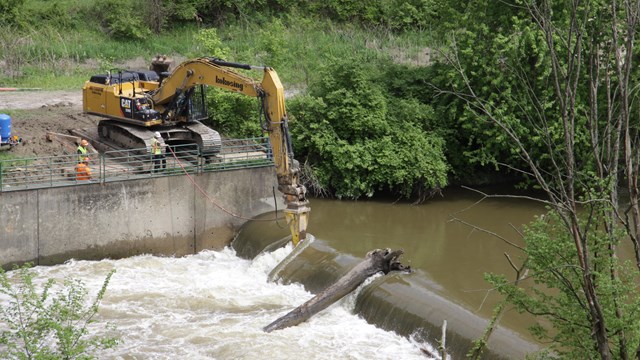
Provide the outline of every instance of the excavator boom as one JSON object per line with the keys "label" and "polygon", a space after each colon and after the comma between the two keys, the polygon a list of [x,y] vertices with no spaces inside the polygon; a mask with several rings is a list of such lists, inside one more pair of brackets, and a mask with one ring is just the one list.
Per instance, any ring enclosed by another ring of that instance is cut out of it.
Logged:
{"label": "excavator boom", "polygon": [[[218,134],[197,121],[207,111],[196,113],[195,101],[199,99],[194,89],[212,86],[258,98],[261,103],[266,120],[264,130],[268,133],[275,165],[279,190],[283,195],[286,206],[284,213],[289,225],[294,245],[305,239],[310,209],[306,197],[306,188],[299,181],[299,165],[294,159],[288,124],[283,86],[276,72],[271,67],[261,67],[229,62],[214,58],[199,58],[186,61],[180,64],[170,73],[166,72],[170,64],[164,57],[157,57],[152,63],[157,79],[144,72],[132,73],[132,80],[124,80],[121,73],[118,78],[110,74],[95,76],[83,86],[84,111],[107,117],[100,132],[115,136],[128,137],[130,141],[146,145],[149,139],[144,138],[143,134],[159,131],[165,141],[189,141],[188,137],[192,136],[201,148],[209,149],[212,154],[219,148],[220,138]],[[233,68],[263,71],[263,78],[261,82],[237,72]],[[204,95],[200,94],[199,104],[204,108]]]}

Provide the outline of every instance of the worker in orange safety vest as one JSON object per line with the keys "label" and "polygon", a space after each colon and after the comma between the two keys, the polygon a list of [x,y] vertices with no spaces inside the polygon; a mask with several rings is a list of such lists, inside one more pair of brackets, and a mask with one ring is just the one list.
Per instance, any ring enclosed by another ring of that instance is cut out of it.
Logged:
{"label": "worker in orange safety vest", "polygon": [[88,166],[88,158],[85,157],[80,163],[76,165],[76,180],[81,181],[85,181],[90,180],[92,179],[92,175],[91,170]]}

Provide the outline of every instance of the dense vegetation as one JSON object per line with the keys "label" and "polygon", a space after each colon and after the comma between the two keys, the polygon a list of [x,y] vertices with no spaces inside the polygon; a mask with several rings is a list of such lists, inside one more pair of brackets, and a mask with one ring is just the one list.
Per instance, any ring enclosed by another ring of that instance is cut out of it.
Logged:
{"label": "dense vegetation", "polygon": [[[517,249],[521,262],[509,258],[516,272],[516,281],[507,281],[504,275],[488,275],[488,279],[517,308],[548,320],[532,330],[550,345],[556,356],[571,358],[637,358],[640,348],[640,321],[636,315],[640,298],[636,288],[640,269],[640,208],[638,204],[638,140],[638,74],[634,41],[640,19],[640,3],[617,0],[578,1],[518,0],[504,2],[436,0],[340,1],[271,0],[75,1],[0,0],[0,10],[3,71],[0,84],[78,88],[88,73],[112,67],[124,60],[161,53],[186,57],[219,56],[229,60],[275,67],[288,88],[298,94],[288,102],[297,157],[303,162],[311,190],[344,198],[372,197],[383,192],[421,201],[433,191],[452,183],[477,184],[515,178],[523,185],[542,189],[550,211],[523,234],[525,247]],[[244,136],[258,133],[257,109],[250,100],[215,91],[209,94],[209,105],[219,110],[211,117],[211,125],[230,135]],[[627,264],[618,260],[616,248],[626,241],[634,248],[635,263]],[[518,283],[528,277],[545,286],[527,293]],[[619,187],[624,187],[626,198],[621,198]]]}

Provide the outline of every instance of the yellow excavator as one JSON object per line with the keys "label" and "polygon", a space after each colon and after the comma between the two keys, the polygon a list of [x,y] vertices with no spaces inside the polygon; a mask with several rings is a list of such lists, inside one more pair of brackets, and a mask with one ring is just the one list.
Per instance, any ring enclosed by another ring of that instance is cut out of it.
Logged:
{"label": "yellow excavator", "polygon": [[[310,209],[306,197],[306,188],[299,181],[299,164],[294,158],[288,127],[288,119],[284,98],[284,89],[276,72],[271,68],[228,62],[215,58],[205,57],[181,62],[172,72],[167,71],[172,62],[165,57],[157,56],[152,62],[151,71],[133,71],[125,70],[92,76],[83,86],[83,108],[85,112],[107,118],[99,122],[98,131],[100,137],[127,149],[149,149],[155,132],[162,134],[162,142],[168,145],[191,144],[198,147],[204,156],[220,152],[221,140],[219,133],[199,122],[207,118],[205,95],[206,86],[212,86],[258,98],[266,121],[263,128],[268,134],[273,153],[279,190],[283,195],[286,206],[284,213],[290,228],[294,245],[305,239]],[[234,68],[263,71],[263,77],[261,82],[232,70]]]}

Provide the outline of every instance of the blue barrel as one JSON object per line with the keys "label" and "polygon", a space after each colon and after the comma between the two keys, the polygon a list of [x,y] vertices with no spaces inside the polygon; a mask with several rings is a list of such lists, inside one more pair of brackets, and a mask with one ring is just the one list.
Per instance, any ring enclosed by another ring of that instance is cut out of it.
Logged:
{"label": "blue barrel", "polygon": [[5,143],[9,142],[9,138],[11,135],[11,116],[10,116],[6,114],[0,114],[0,142]]}
{"label": "blue barrel", "polygon": [[9,115],[5,114],[0,114],[0,134],[1,142],[3,143],[7,143],[11,134],[11,118]]}

